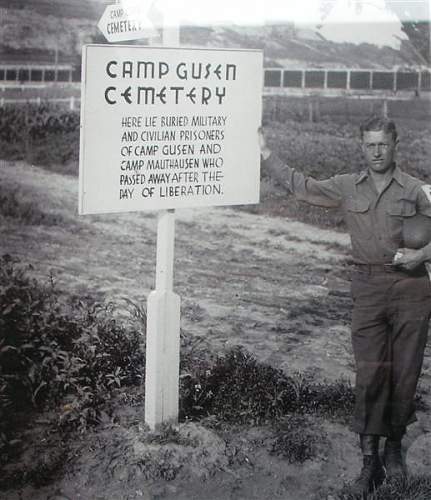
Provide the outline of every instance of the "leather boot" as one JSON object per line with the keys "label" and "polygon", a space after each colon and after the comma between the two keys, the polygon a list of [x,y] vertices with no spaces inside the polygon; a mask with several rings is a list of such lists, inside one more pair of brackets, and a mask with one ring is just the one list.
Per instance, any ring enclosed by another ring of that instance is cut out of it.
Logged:
{"label": "leather boot", "polygon": [[402,444],[401,439],[388,438],[385,443],[384,452],[384,463],[388,479],[392,478],[396,476],[406,476],[407,472],[403,461],[402,454]]}
{"label": "leather boot", "polygon": [[375,435],[368,435],[360,434],[360,440],[361,448],[363,455],[363,466],[360,475],[354,482],[352,486],[349,490],[349,494],[362,498],[366,498],[367,494],[378,488],[382,483],[385,478],[385,472],[380,460],[378,452],[379,436]]}

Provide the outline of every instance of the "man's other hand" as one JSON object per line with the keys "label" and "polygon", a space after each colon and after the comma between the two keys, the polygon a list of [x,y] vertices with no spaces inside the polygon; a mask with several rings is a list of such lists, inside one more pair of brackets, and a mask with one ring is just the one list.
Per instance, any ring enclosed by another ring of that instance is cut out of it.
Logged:
{"label": "man's other hand", "polygon": [[261,155],[263,159],[264,160],[265,160],[270,156],[271,152],[267,145],[265,136],[265,132],[263,127],[259,127],[258,130],[258,138]]}
{"label": "man's other hand", "polygon": [[398,250],[394,258],[393,263],[396,266],[398,266],[408,271],[412,271],[426,260],[425,256],[421,249],[418,250],[412,249],[403,248]]}

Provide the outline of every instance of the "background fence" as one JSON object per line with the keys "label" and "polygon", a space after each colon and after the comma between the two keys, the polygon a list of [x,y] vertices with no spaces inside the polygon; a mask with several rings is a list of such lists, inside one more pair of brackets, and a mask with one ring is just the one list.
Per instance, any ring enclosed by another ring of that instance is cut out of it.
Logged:
{"label": "background fence", "polygon": [[341,90],[349,92],[368,92],[372,91],[393,93],[411,91],[419,92],[431,90],[431,73],[429,69],[423,69],[404,71],[399,70],[347,69],[298,69],[266,68],[264,76],[264,87],[270,89],[276,89],[296,90]]}
{"label": "background fence", "polygon": [[70,64],[18,65],[20,64],[7,64],[5,65],[0,65],[0,82],[24,84],[30,82],[35,83],[39,82],[43,83],[50,82],[80,82],[81,78],[81,68]]}
{"label": "background fence", "polygon": [[[338,114],[357,115],[364,111],[378,110],[385,115],[394,113],[403,107],[395,103],[388,105],[390,101],[406,101],[407,106],[416,106],[428,116],[430,112],[431,73],[429,69],[406,70],[342,69],[308,69],[264,68],[264,96],[272,119],[289,116],[316,122],[323,116]],[[78,109],[80,105],[80,88],[81,68],[71,64],[13,65],[0,65],[0,108],[9,104],[40,104],[44,102],[55,103],[73,110]],[[357,105],[352,103],[348,101],[358,101]]]}

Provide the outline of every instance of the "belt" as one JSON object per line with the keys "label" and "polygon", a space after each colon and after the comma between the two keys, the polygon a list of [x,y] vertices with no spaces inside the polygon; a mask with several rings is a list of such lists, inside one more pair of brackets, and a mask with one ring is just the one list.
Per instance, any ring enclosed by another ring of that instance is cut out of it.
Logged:
{"label": "belt", "polygon": [[356,263],[352,263],[353,270],[363,273],[369,274],[390,273],[397,273],[410,276],[417,277],[423,276],[427,274],[425,266],[422,264],[412,271],[408,271],[403,269],[402,268],[391,263],[368,264]]}

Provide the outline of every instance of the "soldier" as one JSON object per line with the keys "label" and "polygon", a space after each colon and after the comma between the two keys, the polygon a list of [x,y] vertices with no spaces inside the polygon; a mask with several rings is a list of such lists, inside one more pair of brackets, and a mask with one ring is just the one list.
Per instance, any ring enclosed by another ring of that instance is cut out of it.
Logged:
{"label": "soldier", "polygon": [[[405,474],[401,444],[407,425],[416,420],[414,406],[415,393],[422,365],[431,311],[431,287],[424,263],[431,258],[431,246],[429,238],[421,243],[422,248],[403,248],[407,245],[403,238],[403,228],[420,213],[426,222],[431,221],[431,187],[402,171],[396,163],[398,140],[395,123],[373,116],[360,126],[362,149],[368,168],[360,173],[338,175],[319,181],[303,175],[286,165],[268,148],[262,130],[259,135],[263,168],[299,200],[322,207],[340,207],[343,211],[348,231],[351,237],[353,262],[351,290],[353,305],[351,336],[356,367],[355,402],[352,429],[359,434],[363,460],[361,473],[351,488],[351,493],[362,495],[379,486],[386,475]],[[380,437],[386,437],[384,452],[384,469],[378,454]],[[417,228],[409,231],[417,239]]]}

